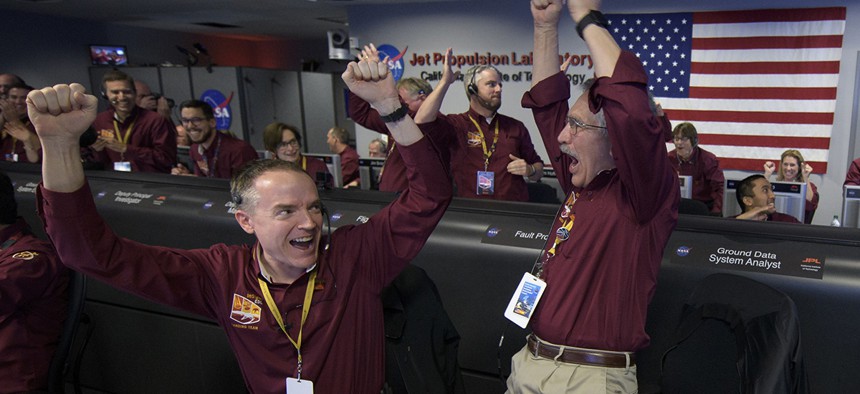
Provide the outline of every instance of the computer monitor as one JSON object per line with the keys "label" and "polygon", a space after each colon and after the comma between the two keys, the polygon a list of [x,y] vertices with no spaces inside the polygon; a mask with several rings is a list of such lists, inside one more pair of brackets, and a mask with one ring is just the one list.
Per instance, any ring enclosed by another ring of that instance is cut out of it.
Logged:
{"label": "computer monitor", "polygon": [[844,185],[843,190],[842,227],[856,228],[860,228],[860,186]]}
{"label": "computer monitor", "polygon": [[386,158],[359,158],[359,165],[360,185],[362,190],[378,190],[379,177]]}
{"label": "computer monitor", "polygon": [[692,191],[693,183],[692,176],[679,175],[680,191],[680,198],[692,199]]}
{"label": "computer monitor", "polygon": [[127,65],[128,63],[127,51],[125,46],[115,45],[90,45],[89,49],[91,61],[93,65]]}
{"label": "computer monitor", "polygon": [[[790,215],[803,223],[805,214],[806,194],[807,184],[794,182],[771,182],[775,199],[775,203],[776,211],[782,213]],[[723,217],[729,217],[737,215],[741,213],[741,208],[738,204],[736,196],[736,189],[741,180],[726,179],[724,184]]]}
{"label": "computer monitor", "polygon": [[[341,165],[341,159],[339,155],[335,154],[312,153],[308,153],[303,156],[317,158],[323,160],[326,164],[330,173],[333,178],[333,185],[338,188],[342,188],[343,186],[342,170]],[[318,183],[321,180],[317,179]]]}

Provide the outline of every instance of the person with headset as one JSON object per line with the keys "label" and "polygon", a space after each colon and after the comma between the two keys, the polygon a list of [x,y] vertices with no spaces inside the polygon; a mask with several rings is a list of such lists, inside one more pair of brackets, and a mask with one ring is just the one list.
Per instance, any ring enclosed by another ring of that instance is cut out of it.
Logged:
{"label": "person with headset", "polygon": [[[664,125],[649,105],[647,75],[637,56],[620,48],[607,29],[609,23],[599,10],[600,0],[568,0],[566,8],[562,0],[531,0],[534,35],[534,55],[532,88],[523,95],[522,106],[531,109],[561,187],[568,196],[552,224],[550,235],[532,270],[523,276],[544,292],[528,318],[514,320],[532,329],[524,347],[512,357],[508,391],[512,393],[636,393],[637,387],[636,353],[650,343],[645,328],[648,306],[654,294],[663,251],[676,224],[680,199],[679,180],[666,155]],[[559,69],[559,22],[565,7],[593,60],[595,78],[570,105],[571,84]]]}
{"label": "person with headset", "polygon": [[46,157],[42,170],[42,182],[37,191],[37,203],[48,234],[64,264],[120,289],[218,321],[227,336],[251,393],[379,393],[383,387],[385,366],[383,309],[379,294],[422,248],[452,200],[452,185],[437,150],[406,114],[408,109],[401,104],[388,67],[375,58],[349,63],[342,77],[349,89],[372,105],[386,122],[407,166],[408,188],[363,224],[345,225],[326,235],[323,231],[324,210],[313,179],[292,162],[274,159],[254,161],[231,180],[231,194],[238,226],[258,239],[253,246],[216,244],[207,249],[188,250],[146,245],[114,235],[99,215],[79,160],[78,138],[95,116],[97,98],[87,95],[80,84],[60,85],[32,92],[28,97],[29,111],[42,141]]}
{"label": "person with headset", "polygon": [[139,108],[136,104],[136,92],[133,78],[118,70],[112,70],[104,74],[102,81],[102,97],[109,101],[111,107],[106,111],[99,113],[92,125],[98,134],[98,139],[89,147],[93,152],[93,157],[103,165],[105,169],[111,169],[115,171],[151,172],[170,173],[176,161],[177,154],[176,143],[176,132],[169,121],[157,113]]}
{"label": "person with headset", "polygon": [[543,162],[535,150],[528,131],[523,123],[513,118],[497,113],[501,105],[502,76],[499,70],[489,65],[475,65],[465,73],[464,86],[469,102],[469,111],[459,114],[441,115],[439,111],[446,92],[459,75],[451,70],[452,50],[448,47],[443,64],[443,74],[434,90],[427,98],[416,114],[415,120],[427,134],[444,134],[449,129],[454,131],[451,145],[451,167],[458,196],[462,197],[520,201],[529,201],[529,196],[525,178],[535,182],[541,179],[543,172]]}
{"label": "person with headset", "polygon": [[700,201],[706,205],[713,216],[721,216],[724,188],[724,175],[719,166],[719,159],[712,153],[700,147],[698,143],[698,134],[694,125],[688,122],[684,122],[677,125],[673,130],[673,141],[676,148],[668,153],[671,165],[679,175],[692,176],[692,199]]}

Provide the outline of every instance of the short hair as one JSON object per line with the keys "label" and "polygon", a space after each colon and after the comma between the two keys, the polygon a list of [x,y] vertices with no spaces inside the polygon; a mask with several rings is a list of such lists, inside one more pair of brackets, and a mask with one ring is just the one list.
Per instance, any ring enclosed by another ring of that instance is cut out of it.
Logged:
{"label": "short hair", "polygon": [[753,184],[755,180],[759,179],[763,179],[768,180],[761,174],[754,174],[745,178],[737,185],[736,190],[736,199],[741,209],[741,213],[746,211],[746,207],[743,201],[743,197],[754,197]]}
{"label": "short hair", "polygon": [[679,136],[688,138],[691,142],[693,147],[696,147],[698,143],[698,136],[697,131],[695,127],[692,123],[687,122],[683,122],[675,126],[672,132],[673,136]]}
{"label": "short hair", "polygon": [[[603,128],[595,131],[599,132],[603,136],[608,138],[608,131],[605,117],[602,107],[595,115],[597,118],[598,122],[597,126],[601,126]],[[596,82],[596,78],[593,77],[586,80],[581,84],[579,86],[580,90],[578,95],[586,94],[586,95],[590,93],[590,89],[593,87]]]}
{"label": "short hair", "polygon": [[204,115],[207,120],[214,119],[214,113],[212,107],[208,104],[200,100],[194,99],[190,99],[192,100],[187,100],[181,103],[179,107],[180,113],[183,108],[194,108],[202,110]]}
{"label": "short hair", "polygon": [[117,81],[125,81],[129,82],[132,90],[136,92],[136,89],[133,78],[127,74],[121,71],[113,69],[109,71],[103,75],[102,80],[102,89],[106,89],[106,82]]}
{"label": "short hair", "polygon": [[16,221],[18,216],[17,209],[17,204],[15,197],[14,187],[10,178],[5,172],[0,171],[0,224],[14,224]]}
{"label": "short hair", "polygon": [[467,70],[463,80],[464,84],[464,88],[466,93],[467,98],[471,95],[469,90],[469,86],[474,83],[476,85],[480,82],[482,78],[481,73],[487,70],[492,70],[496,72],[498,77],[501,78],[502,74],[496,67],[489,65],[477,65],[472,67]]}
{"label": "short hair", "polygon": [[[788,149],[782,153],[780,161],[780,165],[778,170],[777,181],[795,181],[802,182],[802,176],[803,166],[805,161],[802,155],[798,150],[794,149]],[[784,174],[782,163],[785,161],[786,157],[792,157],[796,159],[798,163],[798,171],[795,179],[786,180]]]}
{"label": "short hair", "polygon": [[370,144],[376,143],[380,145],[381,151],[386,151],[387,145],[382,139],[378,138],[371,140]]}
{"label": "short hair", "polygon": [[429,82],[424,79],[413,77],[406,77],[408,78],[403,78],[397,82],[396,87],[398,89],[404,89],[411,94],[416,95],[424,94],[429,95],[433,90]]}
{"label": "short hair", "polygon": [[347,144],[349,143],[350,136],[348,131],[346,129],[339,127],[333,127],[330,131],[335,138],[342,143]]}
{"label": "short hair", "polygon": [[297,127],[280,122],[275,122],[266,126],[264,130],[263,141],[264,148],[268,151],[273,153],[277,152],[277,147],[282,142],[283,130],[290,130],[294,135],[301,148],[301,136]]}
{"label": "short hair", "polygon": [[23,83],[17,83],[17,82],[13,84],[7,89],[10,91],[13,89],[22,89],[28,92],[29,92],[35,89],[31,86],[27,85]]}
{"label": "short hair", "polygon": [[14,85],[17,84],[26,85],[25,81],[19,76],[15,74],[9,73],[0,73],[0,76],[9,76],[13,77],[14,80],[12,84]]}
{"label": "short hair", "polygon": [[254,185],[256,180],[265,173],[279,171],[300,173],[312,180],[308,174],[298,165],[294,163],[282,160],[274,159],[264,159],[251,161],[241,168],[239,172],[232,177],[230,184],[231,199],[237,208],[249,212],[253,212],[259,200],[259,194]]}

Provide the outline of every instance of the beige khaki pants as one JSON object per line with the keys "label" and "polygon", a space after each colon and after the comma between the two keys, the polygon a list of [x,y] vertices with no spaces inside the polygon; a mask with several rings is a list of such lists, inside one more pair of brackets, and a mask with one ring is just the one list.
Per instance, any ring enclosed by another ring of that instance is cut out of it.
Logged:
{"label": "beige khaki pants", "polygon": [[628,368],[610,368],[558,362],[554,360],[533,356],[525,345],[512,359],[512,369],[511,374],[507,381],[507,394],[525,394],[550,393],[554,394],[571,393],[581,393],[590,394],[601,393],[614,394],[618,393],[633,394],[638,393],[638,388],[635,365]]}

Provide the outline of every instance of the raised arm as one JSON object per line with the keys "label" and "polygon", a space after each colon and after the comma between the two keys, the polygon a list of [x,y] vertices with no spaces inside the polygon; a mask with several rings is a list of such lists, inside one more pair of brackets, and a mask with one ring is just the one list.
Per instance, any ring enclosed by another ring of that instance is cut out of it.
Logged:
{"label": "raised arm", "polygon": [[72,192],[84,185],[84,175],[80,157],[79,137],[93,122],[96,116],[97,100],[94,96],[85,94],[85,89],[81,84],[74,83],[70,85],[60,85],[31,91],[27,98],[29,116],[41,141],[43,154],[42,173],[43,184],[46,189],[57,192]]}
{"label": "raised arm", "polygon": [[[594,63],[595,77],[611,77],[620,56],[621,50],[607,29],[594,24],[585,27],[582,33],[583,38],[588,48]],[[577,24],[593,10],[600,10],[600,0],[568,0],[568,10],[574,22]]]}
{"label": "raised arm", "polygon": [[532,86],[533,87],[541,81],[559,72],[560,68],[559,61],[559,52],[558,25],[562,8],[562,0],[531,0],[531,11],[533,16],[534,26],[534,56]]}
{"label": "raised arm", "polygon": [[453,71],[451,67],[452,59],[452,48],[447,48],[443,63],[443,74],[434,90],[427,97],[416,114],[415,121],[418,124],[433,122],[438,114],[445,96],[452,83],[456,81],[460,73]]}

